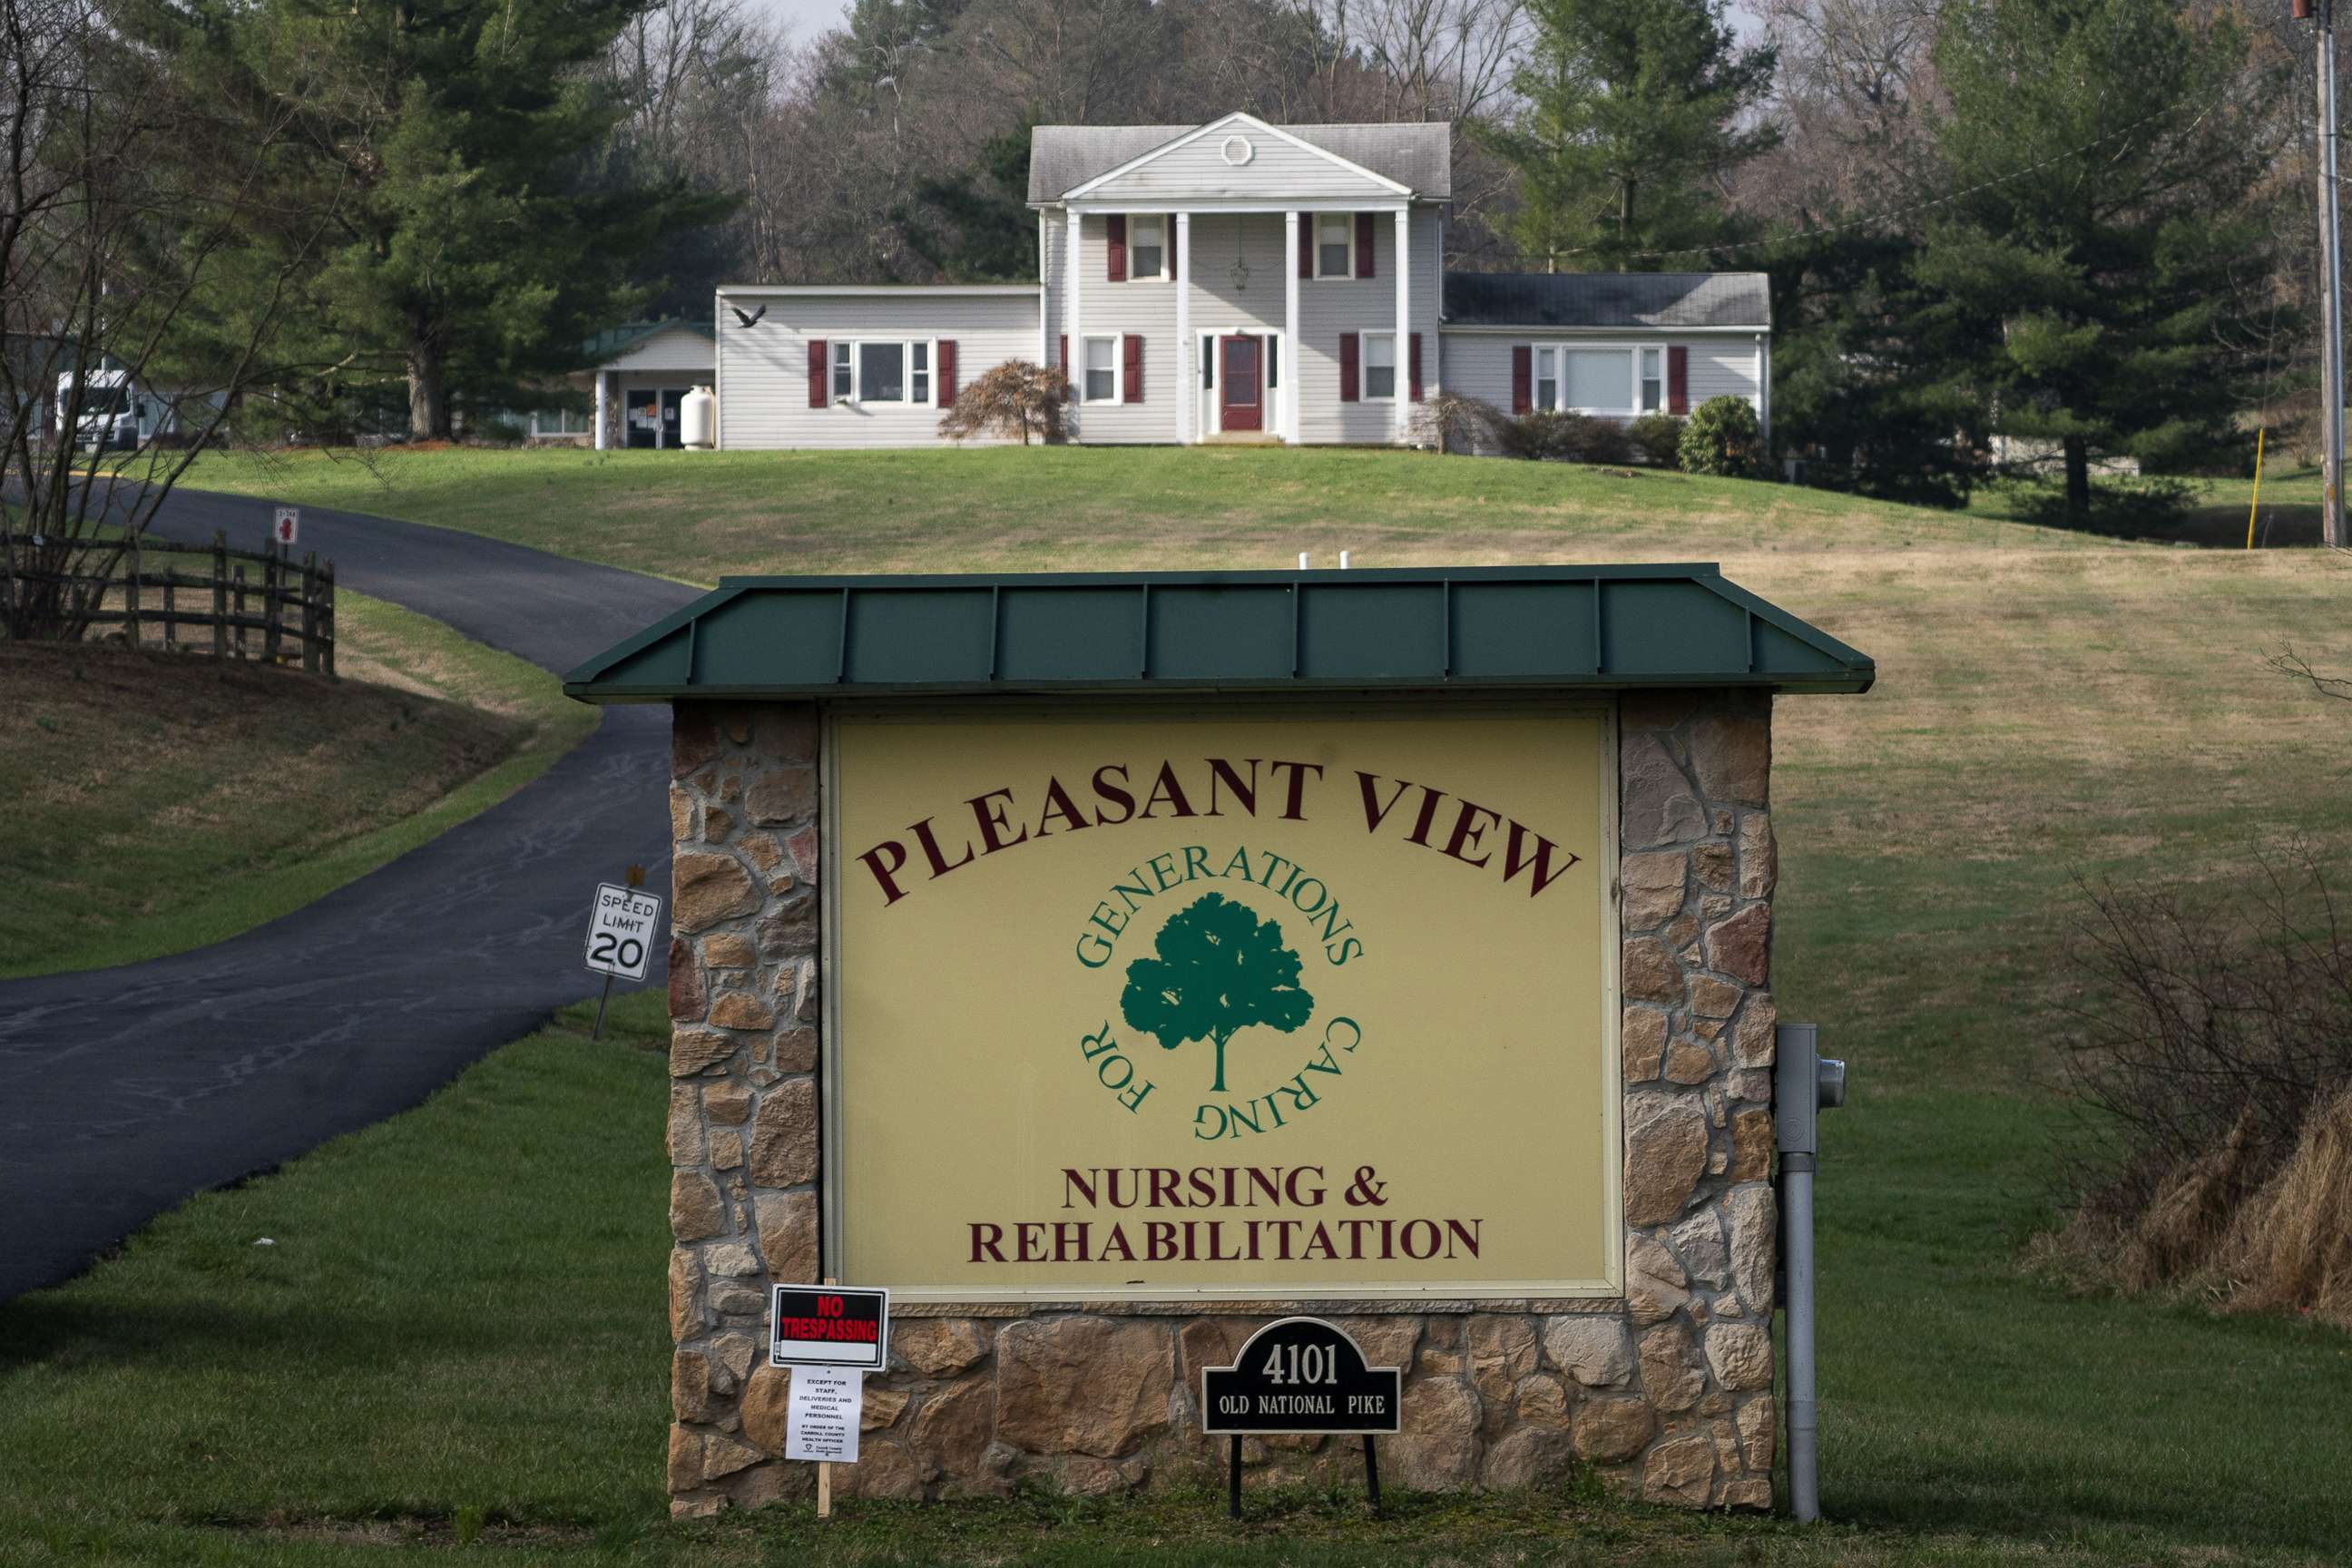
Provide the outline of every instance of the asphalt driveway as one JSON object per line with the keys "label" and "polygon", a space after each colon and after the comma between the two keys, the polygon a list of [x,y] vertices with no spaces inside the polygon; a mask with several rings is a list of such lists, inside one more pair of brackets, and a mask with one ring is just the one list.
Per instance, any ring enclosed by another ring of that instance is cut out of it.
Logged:
{"label": "asphalt driveway", "polygon": [[[331,1138],[412,1107],[465,1067],[598,987],[581,956],[592,889],[634,862],[647,867],[649,886],[667,889],[667,708],[610,709],[591,738],[508,801],[310,906],[209,949],[119,968],[0,983],[0,1300],[69,1276],[152,1216],[196,1192],[267,1169]],[[470,637],[559,673],[696,596],[694,588],[445,529],[305,508],[299,546],[335,560],[339,583],[442,620]],[[152,531],[173,541],[205,542],[225,528],[233,545],[257,548],[267,537],[270,504],[248,499],[180,490],[168,499]],[[658,952],[648,984],[663,982]]]}

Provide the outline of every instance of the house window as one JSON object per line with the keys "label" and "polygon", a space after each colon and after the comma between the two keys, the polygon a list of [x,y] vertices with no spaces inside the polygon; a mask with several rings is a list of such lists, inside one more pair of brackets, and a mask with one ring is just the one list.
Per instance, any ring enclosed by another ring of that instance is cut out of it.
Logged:
{"label": "house window", "polygon": [[868,342],[857,343],[858,399],[861,403],[902,402],[907,400],[906,368],[908,345],[898,342]]}
{"label": "house window", "polygon": [[1664,407],[1664,390],[1663,351],[1656,348],[1645,348],[1641,351],[1641,382],[1639,408],[1645,413],[1658,411]]}
{"label": "house window", "polygon": [[589,430],[589,416],[583,411],[566,410],[535,411],[531,416],[530,433],[535,437],[585,435]]}
{"label": "house window", "polygon": [[1114,402],[1118,400],[1118,339],[1109,337],[1088,337],[1085,342],[1083,400],[1087,402]]}
{"label": "house window", "polygon": [[1133,216],[1129,220],[1129,278],[1136,280],[1162,279],[1165,272],[1165,217],[1161,216]]}
{"label": "house window", "polygon": [[1534,407],[1542,410],[1551,410],[1559,408],[1558,349],[1538,347],[1534,351],[1535,367]]}
{"label": "house window", "polygon": [[934,404],[934,348],[930,340],[839,340],[831,344],[831,395],[835,402],[865,404],[905,404],[928,406]]}
{"label": "house window", "polygon": [[1395,337],[1393,333],[1365,333],[1362,338],[1362,396],[1364,400],[1392,400],[1396,394],[1396,369]]}
{"label": "house window", "polygon": [[1589,413],[1627,412],[1633,407],[1633,353],[1631,350],[1563,349],[1562,406],[1568,410]]}
{"label": "house window", "polygon": [[1324,213],[1316,216],[1316,276],[1319,279],[1346,279],[1353,276],[1353,215],[1349,213]]}

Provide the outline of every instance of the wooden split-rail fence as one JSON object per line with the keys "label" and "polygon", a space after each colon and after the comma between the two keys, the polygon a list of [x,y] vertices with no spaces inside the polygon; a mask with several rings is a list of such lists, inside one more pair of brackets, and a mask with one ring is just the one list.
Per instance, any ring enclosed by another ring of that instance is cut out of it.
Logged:
{"label": "wooden split-rail fence", "polygon": [[[335,677],[335,568],[332,561],[319,562],[314,551],[297,560],[275,544],[262,552],[231,550],[219,531],[208,546],[143,539],[124,548],[114,575],[17,574],[63,582],[88,609],[79,613],[94,626],[120,626],[124,642],[135,647],[159,642],[166,648],[289,666],[298,662],[303,670]],[[181,569],[193,561],[198,570]]]}

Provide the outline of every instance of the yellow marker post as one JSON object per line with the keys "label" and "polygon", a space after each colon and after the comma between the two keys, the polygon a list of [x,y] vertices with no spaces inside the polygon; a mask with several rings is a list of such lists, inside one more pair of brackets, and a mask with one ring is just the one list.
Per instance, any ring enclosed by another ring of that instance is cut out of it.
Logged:
{"label": "yellow marker post", "polygon": [[2259,492],[2263,464],[2263,444],[2265,430],[2258,426],[2256,471],[2254,476],[2252,498],[2251,501],[2245,547],[2248,551],[2253,547],[2255,517],[2259,502]]}

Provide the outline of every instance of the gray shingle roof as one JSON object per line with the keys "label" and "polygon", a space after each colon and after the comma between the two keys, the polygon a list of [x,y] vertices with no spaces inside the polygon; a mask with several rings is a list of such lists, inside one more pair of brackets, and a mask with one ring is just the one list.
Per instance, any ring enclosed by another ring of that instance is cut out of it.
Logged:
{"label": "gray shingle roof", "polygon": [[[1449,199],[1451,192],[1451,125],[1445,122],[1279,126],[1276,128],[1401,184],[1423,199]],[[1045,125],[1034,128],[1028,198],[1032,205],[1056,202],[1068,191],[1199,128],[1192,125],[1119,126]]]}
{"label": "gray shingle roof", "polygon": [[1676,273],[1470,273],[1448,271],[1444,281],[1444,320],[1446,326],[1515,326],[1579,328],[1658,327],[1769,327],[1770,322],[1769,275],[1760,272]]}

